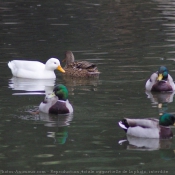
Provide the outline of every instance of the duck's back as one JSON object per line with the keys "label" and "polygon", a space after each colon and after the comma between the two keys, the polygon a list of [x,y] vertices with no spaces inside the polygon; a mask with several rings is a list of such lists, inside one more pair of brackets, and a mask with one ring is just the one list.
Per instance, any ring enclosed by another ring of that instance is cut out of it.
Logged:
{"label": "duck's back", "polygon": [[31,71],[42,70],[45,68],[45,64],[42,63],[38,61],[34,61],[18,60],[14,60],[10,62],[9,61],[8,65],[10,69],[19,69],[17,70],[22,69]]}
{"label": "duck's back", "polygon": [[95,77],[99,76],[100,72],[98,71],[97,66],[93,63],[91,63],[86,61],[82,61],[76,62],[76,61],[68,65],[64,68],[66,72],[65,71],[65,75],[69,75],[75,77]]}
{"label": "duck's back", "polygon": [[87,61],[80,61],[78,62],[74,62],[74,64],[77,68],[86,69],[93,69],[98,67],[93,63],[91,63]]}
{"label": "duck's back", "polygon": [[159,122],[159,120],[154,118],[150,118],[140,119],[132,119],[126,118],[128,125],[131,127],[139,126],[145,128],[154,128],[158,126]]}
{"label": "duck's back", "polygon": [[32,61],[18,60],[14,60],[10,62],[9,61],[8,65],[11,70],[11,71],[13,75],[14,76],[22,78],[39,79],[54,79],[56,77],[54,71],[50,71],[45,69],[45,64],[42,63],[37,61]]}

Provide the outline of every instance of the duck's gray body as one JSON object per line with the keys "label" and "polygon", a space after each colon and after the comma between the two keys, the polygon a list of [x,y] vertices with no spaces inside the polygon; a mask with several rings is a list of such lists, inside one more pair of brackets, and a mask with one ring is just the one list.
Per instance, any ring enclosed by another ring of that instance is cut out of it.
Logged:
{"label": "duck's gray body", "polygon": [[[173,132],[172,132],[170,127],[168,126],[163,126],[159,125],[159,120],[154,118],[144,119],[132,119],[126,118],[122,121],[126,121],[124,122],[120,121],[119,124],[119,126],[125,130],[127,134],[133,136],[137,137],[152,138],[160,138],[162,139],[169,138],[173,137]],[[125,125],[126,123],[128,124],[127,126]]]}

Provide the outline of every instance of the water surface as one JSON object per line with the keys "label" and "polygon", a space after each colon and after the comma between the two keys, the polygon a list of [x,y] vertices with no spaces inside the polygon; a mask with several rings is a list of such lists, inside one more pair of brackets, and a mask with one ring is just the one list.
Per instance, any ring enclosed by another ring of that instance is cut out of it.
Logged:
{"label": "water surface", "polygon": [[[62,174],[84,173],[99,174],[105,173],[110,174],[123,173],[134,174],[134,170],[157,174],[162,170],[165,174],[174,172],[174,139],[164,141],[144,139],[129,138],[118,126],[118,121],[124,117],[139,118],[159,117],[159,114],[165,111],[174,113],[174,94],[168,94],[164,97],[145,93],[144,85],[152,72],[156,71],[160,65],[166,65],[170,71],[171,75],[175,78],[174,65],[174,1],[147,0],[142,2],[135,0],[117,0],[77,1],[73,0],[63,1],[27,1],[9,1],[0,1],[1,9],[1,33],[0,52],[1,86],[0,93],[1,97],[0,128],[0,171],[44,171],[42,173],[55,173],[60,170]],[[7,62],[14,59],[38,60],[44,62],[51,57],[56,57],[63,60],[65,50],[72,50],[76,60],[86,60],[97,64],[101,73],[99,79],[86,80],[65,78],[57,71],[57,80],[47,82],[16,79],[12,77],[11,73],[7,66]],[[26,111],[37,108],[44,97],[45,89],[50,90],[56,83],[62,83],[69,88],[69,99],[74,108],[74,115],[68,116],[32,115]]]}

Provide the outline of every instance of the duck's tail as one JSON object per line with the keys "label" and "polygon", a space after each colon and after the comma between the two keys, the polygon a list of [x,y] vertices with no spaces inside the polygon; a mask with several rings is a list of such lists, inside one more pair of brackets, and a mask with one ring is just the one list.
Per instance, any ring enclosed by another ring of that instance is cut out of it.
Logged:
{"label": "duck's tail", "polygon": [[119,126],[123,129],[124,129],[124,130],[126,133],[129,126],[126,120],[127,119],[123,119],[123,120],[118,122]]}
{"label": "duck's tail", "polygon": [[13,75],[14,76],[16,76],[16,68],[14,62],[15,61],[9,61],[8,64],[9,69],[10,68]]}
{"label": "duck's tail", "polygon": [[8,63],[8,67],[11,69],[13,69],[13,66],[10,60]]}

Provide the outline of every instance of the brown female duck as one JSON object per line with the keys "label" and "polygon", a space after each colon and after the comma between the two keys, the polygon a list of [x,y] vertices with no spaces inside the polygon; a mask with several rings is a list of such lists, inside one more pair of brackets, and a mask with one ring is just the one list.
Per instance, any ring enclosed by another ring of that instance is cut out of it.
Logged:
{"label": "brown female duck", "polygon": [[65,74],[66,75],[74,77],[98,77],[100,73],[97,68],[97,66],[93,63],[92,63],[85,61],[75,61],[75,59],[73,53],[70,51],[66,51],[65,55],[65,59],[63,61],[67,62],[66,63],[65,68],[64,66]]}

